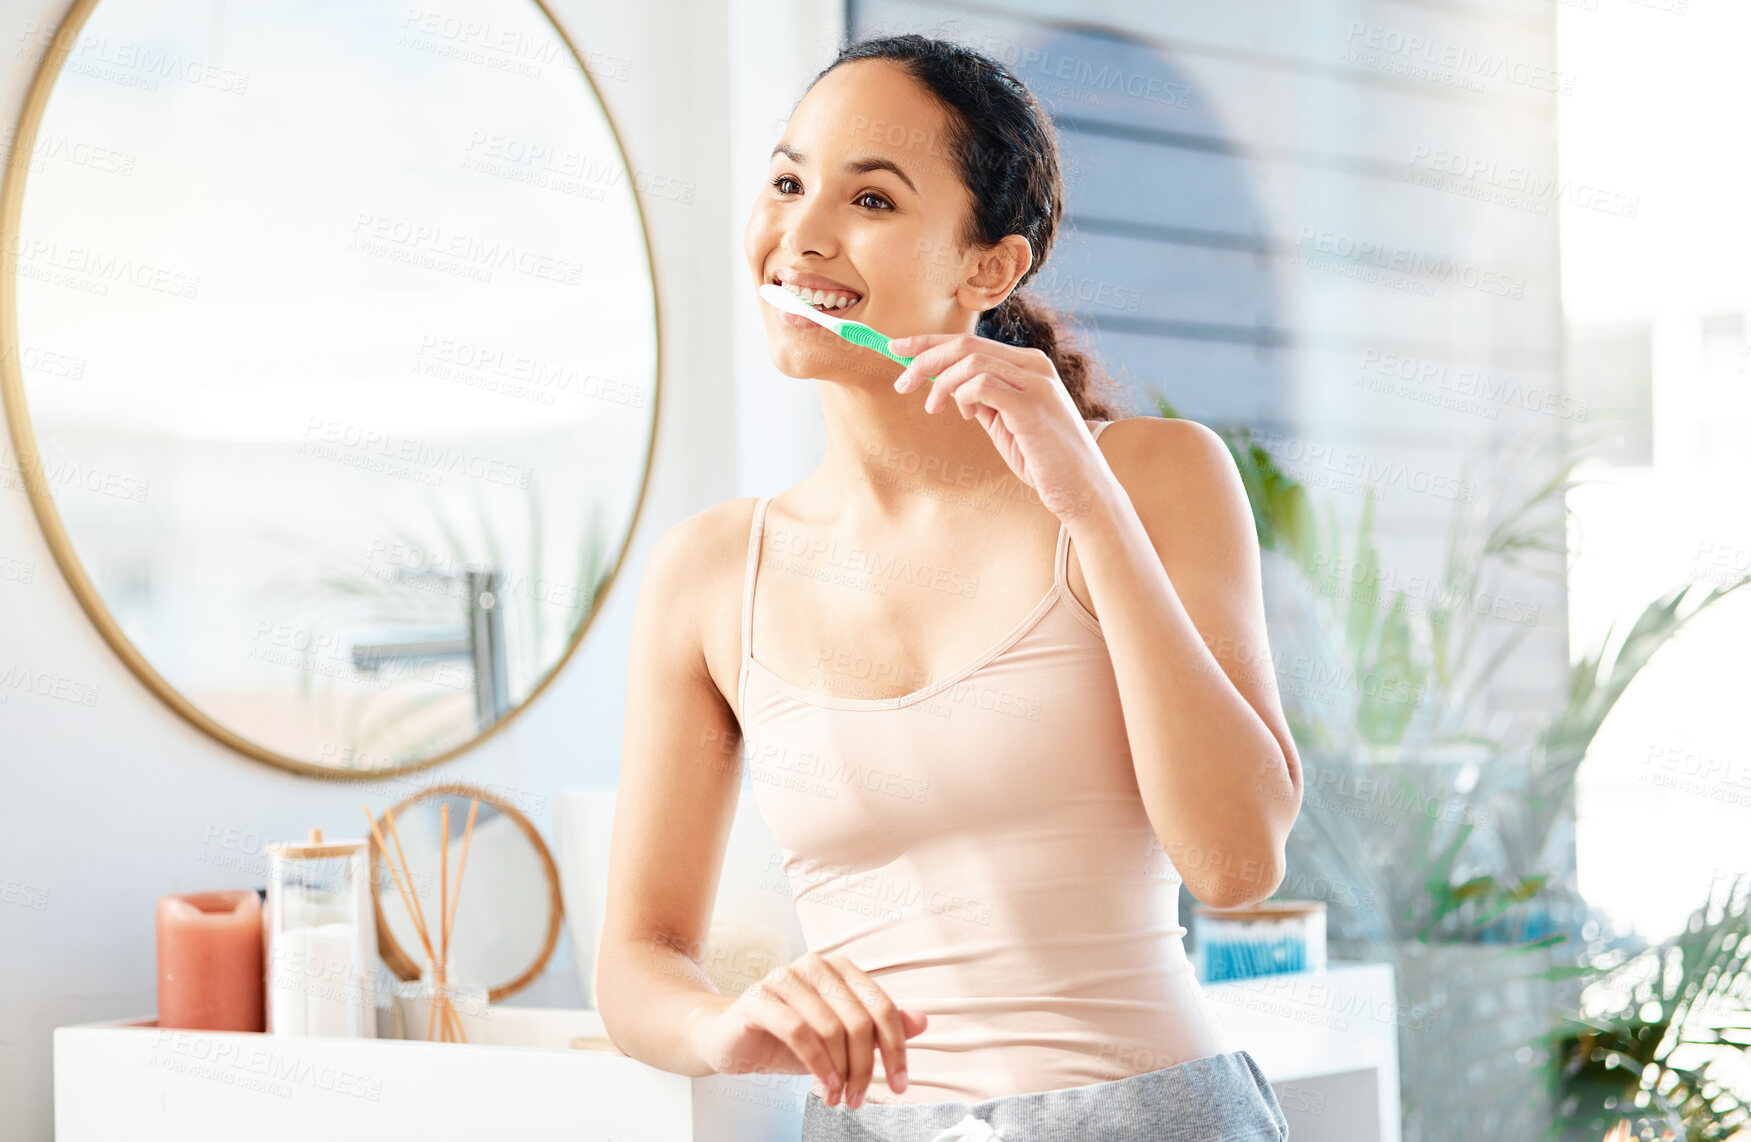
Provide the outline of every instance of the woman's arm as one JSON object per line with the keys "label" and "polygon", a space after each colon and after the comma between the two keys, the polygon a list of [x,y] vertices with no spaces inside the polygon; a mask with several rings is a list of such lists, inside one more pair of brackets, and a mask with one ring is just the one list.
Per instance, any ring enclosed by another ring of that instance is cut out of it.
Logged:
{"label": "woman's arm", "polygon": [[[726,502],[684,521],[658,541],[647,564],[635,612],[628,680],[628,714],[611,849],[605,916],[596,978],[597,1004],[611,1040],[626,1054],[661,1070],[698,1077],[714,1073],[812,1073],[825,1087],[827,1104],[860,1105],[870,1083],[878,1050],[892,1091],[906,1090],[906,1042],[928,1026],[925,1014],[899,1007],[874,979],[845,957],[804,952],[734,998],[717,993],[703,967],[711,915],[742,777],[740,726],[707,666],[702,633],[739,611],[751,514],[746,500]],[[736,588],[713,589],[707,568],[734,567]],[[731,608],[715,601],[734,597]]]}
{"label": "woman's arm", "polygon": [[1177,419],[1136,416],[1103,432],[1112,479],[1096,483],[1067,524],[1113,662],[1139,786],[1151,823],[1194,896],[1213,907],[1235,907],[1268,897],[1283,879],[1285,843],[1301,802],[1301,763],[1280,707],[1266,634],[1257,535],[1244,487],[1223,439],[1201,423]]}
{"label": "woman's arm", "polygon": [[[741,566],[746,540],[732,546],[725,513],[713,508],[682,521],[655,543],[640,584],[631,638],[623,758],[613,825],[604,921],[597,970],[597,1005],[611,1040],[621,1051],[658,1069],[695,1077],[716,1071],[690,1048],[684,1033],[696,1011],[724,1011],[734,1000],[715,991],[703,967],[709,924],[741,781],[739,725],[707,668],[702,633],[713,613],[704,566]],[[734,548],[721,562],[713,546]]]}

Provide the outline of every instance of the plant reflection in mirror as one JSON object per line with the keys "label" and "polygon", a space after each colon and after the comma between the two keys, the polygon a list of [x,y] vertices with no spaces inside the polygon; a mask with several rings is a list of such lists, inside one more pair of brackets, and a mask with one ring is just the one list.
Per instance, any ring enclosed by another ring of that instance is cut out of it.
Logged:
{"label": "plant reflection in mirror", "polygon": [[[373,550],[355,558],[324,561],[324,569],[313,577],[282,576],[263,584],[255,596],[296,612],[313,645],[323,640],[349,650],[363,643],[413,642],[442,638],[466,643],[470,628],[469,570],[499,571],[516,626],[506,640],[511,708],[519,704],[556,669],[579,626],[586,621],[611,570],[601,506],[594,502],[578,537],[571,565],[562,576],[546,574],[546,539],[537,478],[528,489],[527,556],[512,562],[480,489],[475,486],[473,527],[458,526],[435,494],[429,498],[430,518],[422,527],[381,518],[384,553]],[[483,729],[476,707],[475,672],[468,656],[444,657],[410,651],[407,657],[389,657],[374,670],[354,670],[354,677],[382,679],[382,688],[337,690],[332,672],[300,671],[298,696],[313,718],[338,709],[343,724],[343,762],[360,759],[355,768],[376,769],[425,759],[474,739]],[[265,538],[306,555],[309,539],[267,532]]]}

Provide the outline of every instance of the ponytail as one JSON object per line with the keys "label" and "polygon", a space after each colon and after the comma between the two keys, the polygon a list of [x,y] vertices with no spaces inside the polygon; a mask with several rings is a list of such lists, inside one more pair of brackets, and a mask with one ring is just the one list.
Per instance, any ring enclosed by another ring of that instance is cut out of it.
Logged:
{"label": "ponytail", "polygon": [[974,333],[1006,344],[1041,350],[1049,359],[1085,420],[1120,420],[1121,415],[1099,390],[1112,389],[1112,382],[1099,368],[1090,356],[1081,350],[1061,327],[1057,314],[1024,294],[1018,286],[999,306],[982,313]]}

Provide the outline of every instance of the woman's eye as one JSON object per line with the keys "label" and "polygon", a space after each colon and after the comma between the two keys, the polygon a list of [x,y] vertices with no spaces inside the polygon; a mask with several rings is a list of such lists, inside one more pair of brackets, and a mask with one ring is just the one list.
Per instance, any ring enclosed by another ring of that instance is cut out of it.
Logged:
{"label": "woman's eye", "polygon": [[[864,191],[854,199],[855,203],[880,211],[890,211],[896,209],[883,195],[872,191]],[[799,193],[801,189],[800,183],[792,175],[780,174],[769,180],[769,184],[778,191],[780,195],[789,195]],[[870,203],[876,204],[872,207],[868,207]]]}

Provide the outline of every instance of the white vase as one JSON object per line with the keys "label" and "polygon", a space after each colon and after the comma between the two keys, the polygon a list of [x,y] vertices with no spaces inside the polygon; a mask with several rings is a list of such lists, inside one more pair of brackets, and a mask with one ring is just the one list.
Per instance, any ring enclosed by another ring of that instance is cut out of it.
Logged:
{"label": "white vase", "polygon": [[606,897],[608,861],[616,789],[573,789],[560,791],[555,804],[555,837],[554,856],[559,871],[567,929],[586,1007],[597,1009],[595,978],[597,952]]}

